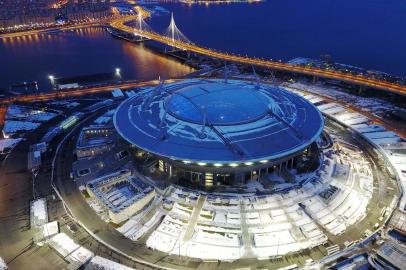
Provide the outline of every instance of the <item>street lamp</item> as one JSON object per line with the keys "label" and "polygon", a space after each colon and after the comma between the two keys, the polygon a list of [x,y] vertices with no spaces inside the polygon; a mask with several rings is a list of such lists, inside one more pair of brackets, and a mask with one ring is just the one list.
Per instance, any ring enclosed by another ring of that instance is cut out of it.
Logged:
{"label": "street lamp", "polygon": [[51,82],[51,84],[54,84],[55,82],[55,77],[53,75],[49,75],[48,77]]}
{"label": "street lamp", "polygon": [[115,71],[115,75],[120,78],[121,78],[121,69],[120,68],[116,68]]}

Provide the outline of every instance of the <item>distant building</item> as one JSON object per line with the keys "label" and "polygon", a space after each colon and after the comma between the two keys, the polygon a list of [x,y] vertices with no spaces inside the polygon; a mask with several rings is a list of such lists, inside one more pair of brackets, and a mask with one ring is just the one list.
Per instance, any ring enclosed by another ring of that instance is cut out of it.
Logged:
{"label": "distant building", "polygon": [[37,150],[38,151],[32,151],[28,152],[28,164],[27,166],[28,170],[33,171],[33,172],[38,170],[42,162],[41,161],[41,151]]}
{"label": "distant building", "polygon": [[101,207],[105,209],[111,222],[118,224],[126,220],[130,217],[139,212],[151,202],[155,196],[155,192],[154,188],[142,182],[131,174],[130,170],[122,170],[96,179],[87,183],[86,189],[90,196],[96,199]]}
{"label": "distant building", "polygon": [[406,264],[406,247],[393,241],[386,241],[378,250],[376,256],[372,261],[385,269],[396,269],[398,270],[405,269],[404,267]]}
{"label": "distant building", "polygon": [[40,151],[41,153],[45,153],[47,149],[47,144],[45,142],[41,142],[41,143],[31,145],[30,147],[30,151]]}
{"label": "distant building", "polygon": [[75,151],[78,159],[91,158],[97,155],[110,151],[114,146],[116,135],[114,129],[99,125],[96,125],[83,128],[79,136],[76,147]]}

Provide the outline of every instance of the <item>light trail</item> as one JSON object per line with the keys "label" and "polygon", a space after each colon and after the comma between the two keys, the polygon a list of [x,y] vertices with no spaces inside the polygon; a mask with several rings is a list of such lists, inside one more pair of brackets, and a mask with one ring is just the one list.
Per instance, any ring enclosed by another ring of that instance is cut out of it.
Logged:
{"label": "light trail", "polygon": [[72,30],[98,26],[108,25],[112,18],[107,18],[105,19],[89,21],[75,24],[62,25],[60,26],[55,26],[44,28],[35,29],[24,31],[0,34],[0,39],[10,39],[25,36],[41,34],[45,34],[49,32],[55,31],[59,31]]}
{"label": "light trail", "polygon": [[[126,89],[140,87],[157,85],[160,83],[159,80],[150,80],[152,81],[132,82],[126,82],[122,83],[105,85],[86,88],[66,90],[48,92],[44,92],[36,94],[32,94],[16,96],[4,98],[0,99],[0,103],[3,107],[13,103],[21,103],[40,102],[47,101],[55,99],[60,99],[76,97],[87,95],[96,94],[103,92],[111,91],[115,88]],[[170,79],[165,81],[165,83],[171,83],[176,81],[180,79]]]}

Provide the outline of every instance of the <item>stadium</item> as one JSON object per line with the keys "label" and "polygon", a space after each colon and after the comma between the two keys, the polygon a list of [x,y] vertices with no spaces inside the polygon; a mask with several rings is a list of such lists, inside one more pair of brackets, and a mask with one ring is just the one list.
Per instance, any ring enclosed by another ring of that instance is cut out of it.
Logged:
{"label": "stadium", "polygon": [[[357,146],[347,143],[348,137],[342,140],[341,128],[320,113],[319,108],[327,105],[321,99],[309,101],[309,97],[285,87],[245,80],[211,79],[192,78],[168,83],[162,82],[157,86],[143,88],[126,99],[115,110],[112,121],[128,152],[127,157],[131,164],[132,175],[142,182],[155,187],[157,192],[152,202],[140,211],[136,211],[117,230],[127,238],[144,245],[149,249],[189,260],[214,260],[230,263],[227,267],[232,268],[254,258],[259,262],[270,259],[277,260],[280,256],[309,253],[311,258],[317,258],[322,254],[335,254],[344,246],[351,245],[355,235],[371,232],[371,220],[368,216],[367,205],[373,201],[373,179],[370,164]],[[123,194],[119,198],[127,198],[123,192],[114,190],[114,194]]]}
{"label": "stadium", "polygon": [[240,186],[248,181],[294,169],[305,168],[317,168],[319,161],[319,147],[317,142],[322,135],[324,123],[321,113],[313,104],[296,94],[273,86],[234,80],[203,80],[195,79],[168,84],[161,84],[154,88],[147,89],[124,101],[118,108],[114,116],[114,125],[119,134],[136,149],[136,156],[141,157],[137,164],[148,164],[152,171],[159,173],[158,178],[163,178],[176,183],[186,183],[209,188],[214,186],[231,185]]}

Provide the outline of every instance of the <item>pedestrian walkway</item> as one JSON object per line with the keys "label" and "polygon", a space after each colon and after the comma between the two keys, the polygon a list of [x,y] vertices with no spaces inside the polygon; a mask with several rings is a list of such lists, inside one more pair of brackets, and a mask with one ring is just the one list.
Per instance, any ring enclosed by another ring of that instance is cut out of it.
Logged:
{"label": "pedestrian walkway", "polygon": [[202,195],[200,195],[197,201],[197,203],[193,210],[192,215],[190,219],[186,230],[182,241],[183,242],[189,241],[192,237],[194,233],[194,228],[196,224],[204,203],[206,199],[206,196]]}

